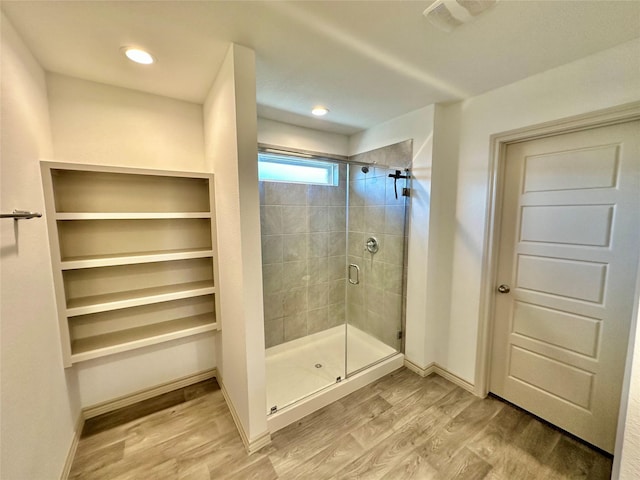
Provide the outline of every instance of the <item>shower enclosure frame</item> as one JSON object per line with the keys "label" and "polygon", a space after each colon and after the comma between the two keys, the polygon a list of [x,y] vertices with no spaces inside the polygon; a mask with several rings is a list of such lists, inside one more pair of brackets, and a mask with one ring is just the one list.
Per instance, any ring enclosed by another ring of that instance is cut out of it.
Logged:
{"label": "shower enclosure frame", "polygon": [[[402,207],[402,230],[399,235],[402,240],[402,253],[400,263],[401,278],[400,299],[398,315],[399,323],[391,328],[399,334],[396,345],[387,353],[365,364],[350,369],[350,340],[353,336],[348,332],[356,328],[353,324],[349,304],[349,286],[359,286],[364,289],[364,282],[352,282],[348,275],[355,269],[366,282],[370,267],[365,273],[364,255],[361,259],[363,265],[354,264],[350,255],[350,244],[352,220],[351,216],[352,196],[356,194],[352,189],[352,184],[360,183],[364,184],[365,178],[384,178],[383,183],[382,196],[386,196],[384,184],[388,177],[394,177],[394,184],[398,179],[387,171],[393,171],[396,176],[399,169],[407,179],[402,192],[408,196],[410,177],[408,168],[404,167],[381,165],[374,163],[357,161],[345,157],[301,150],[284,149],[280,147],[261,144],[258,151],[281,155],[290,155],[316,161],[325,161],[339,164],[341,173],[340,180],[345,182],[344,203],[345,216],[344,233],[345,240],[344,251],[345,262],[344,297],[344,338],[342,374],[335,377],[335,381],[327,382],[324,386],[309,392],[304,396],[284,405],[270,405],[270,414],[280,413],[285,409],[294,405],[305,398],[352,377],[359,375],[377,364],[383,363],[404,351],[405,311],[407,230],[409,202],[404,196],[398,195],[401,200],[395,207]],[[371,244],[368,254],[371,265],[381,266],[373,258],[379,251]],[[378,232],[371,232],[384,237],[388,236],[386,230],[382,229]],[[365,200],[361,199],[360,207],[364,208]],[[379,207],[385,210],[385,202]],[[361,177],[358,172],[362,172],[365,176]],[[362,245],[365,250],[367,245]],[[391,268],[391,265],[384,265]]]}

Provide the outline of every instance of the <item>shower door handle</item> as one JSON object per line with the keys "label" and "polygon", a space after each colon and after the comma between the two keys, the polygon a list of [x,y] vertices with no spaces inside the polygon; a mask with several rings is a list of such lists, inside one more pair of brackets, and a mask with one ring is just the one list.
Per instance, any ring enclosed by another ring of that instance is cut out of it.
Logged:
{"label": "shower door handle", "polygon": [[[359,282],[359,277],[360,269],[358,265],[354,264],[350,264],[349,267],[349,276],[348,274],[350,284],[357,285],[361,282]],[[352,272],[354,271],[355,269],[355,280],[353,280]]]}

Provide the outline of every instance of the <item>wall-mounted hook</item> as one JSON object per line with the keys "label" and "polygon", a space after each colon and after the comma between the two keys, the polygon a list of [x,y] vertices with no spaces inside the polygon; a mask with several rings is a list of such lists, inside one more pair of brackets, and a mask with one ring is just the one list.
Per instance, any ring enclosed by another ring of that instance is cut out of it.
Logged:
{"label": "wall-mounted hook", "polygon": [[0,218],[11,218],[15,220],[25,219],[38,218],[42,217],[42,213],[28,211],[18,210],[14,210],[12,213],[0,214]]}

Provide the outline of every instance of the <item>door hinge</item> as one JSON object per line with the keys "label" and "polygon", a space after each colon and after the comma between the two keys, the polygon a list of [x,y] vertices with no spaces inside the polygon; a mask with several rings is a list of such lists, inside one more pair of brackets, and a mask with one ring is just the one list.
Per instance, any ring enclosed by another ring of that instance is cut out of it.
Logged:
{"label": "door hinge", "polygon": [[401,330],[400,329],[397,333],[397,339],[400,340],[403,338],[403,331]]}

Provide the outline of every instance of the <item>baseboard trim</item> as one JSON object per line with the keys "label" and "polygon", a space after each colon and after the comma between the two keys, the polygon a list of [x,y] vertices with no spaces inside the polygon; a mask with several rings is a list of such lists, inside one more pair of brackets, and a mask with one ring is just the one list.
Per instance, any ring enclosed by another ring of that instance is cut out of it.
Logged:
{"label": "baseboard trim", "polygon": [[436,363],[434,366],[434,372],[440,376],[451,382],[474,395],[478,396],[474,385],[443,368]]}
{"label": "baseboard trim", "polygon": [[404,362],[404,366],[408,369],[422,377],[426,377],[430,375],[435,372],[435,363],[433,362],[427,366],[423,368],[412,362],[405,357]]}
{"label": "baseboard trim", "polygon": [[423,368],[410,361],[405,358],[405,367],[417,374],[423,377],[426,377],[433,373],[434,373],[444,378],[454,384],[476,396],[480,396],[476,390],[475,385],[461,378],[434,362]]}
{"label": "baseboard trim", "polygon": [[256,452],[271,443],[271,433],[268,431],[260,435],[255,439],[251,441],[248,438],[233,404],[229,396],[223,381],[221,378],[218,378],[218,382],[222,393],[241,438],[247,452],[250,455]]}
{"label": "baseboard trim", "polygon": [[118,398],[87,407],[82,410],[82,415],[84,419],[88,419],[123,408],[148,399],[191,385],[217,376],[217,369],[213,368],[191,375],[183,377],[149,388],[138,391]]}
{"label": "baseboard trim", "polygon": [[260,450],[266,446],[270,445],[272,440],[270,432],[267,431],[249,443],[248,453],[250,455]]}
{"label": "baseboard trim", "polygon": [[72,466],[81,436],[84,425],[85,419],[81,411],[76,422],[74,435],[70,446],[67,455],[60,478],[62,480],[67,480],[70,474]]}

